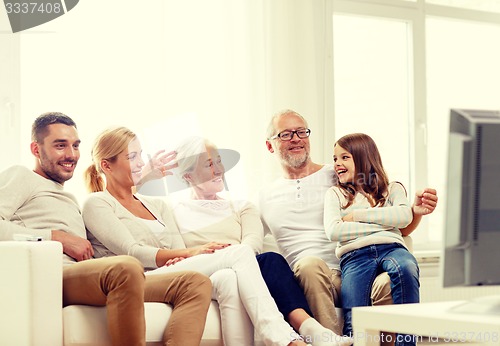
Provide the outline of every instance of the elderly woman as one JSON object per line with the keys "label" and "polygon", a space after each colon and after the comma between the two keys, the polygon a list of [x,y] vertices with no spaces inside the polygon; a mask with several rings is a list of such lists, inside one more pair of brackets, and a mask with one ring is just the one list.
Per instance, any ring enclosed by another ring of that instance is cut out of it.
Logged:
{"label": "elderly woman", "polygon": [[[111,256],[121,254],[129,254],[139,259],[148,271],[145,275],[153,275],[159,273],[195,270],[211,277],[213,288],[213,299],[217,300],[220,307],[224,345],[253,345],[253,330],[247,327],[249,317],[260,337],[266,345],[306,345],[283,318],[270,294],[262,277],[252,249],[246,245],[232,245],[228,247],[226,243],[210,242],[191,247],[185,248],[169,209],[164,201],[134,194],[134,187],[141,179],[144,163],[141,157],[141,145],[135,134],[126,128],[121,127],[105,131],[96,140],[92,151],[93,164],[87,171],[88,186],[93,192],[84,204],[83,216],[88,232],[89,239],[93,244],[96,256]],[[184,323],[176,328],[187,328]],[[333,345],[337,343],[331,342],[327,345]]]}
{"label": "elderly woman", "polygon": [[266,284],[280,311],[294,328],[308,340],[316,340],[315,344],[321,344],[321,338],[343,345],[353,343],[350,338],[338,336],[331,331],[323,327],[313,318],[303,292],[295,278],[293,273],[286,261],[281,255],[273,252],[258,254],[262,251],[263,239],[263,228],[258,210],[250,203],[245,201],[235,201],[222,198],[219,194],[224,188],[224,175],[225,171],[220,154],[215,145],[207,140],[199,137],[193,137],[186,140],[176,149],[178,166],[177,170],[179,175],[190,187],[190,193],[184,198],[180,199],[174,208],[177,223],[186,247],[196,247],[210,241],[214,241],[231,244],[247,244],[256,253],[261,272]]}

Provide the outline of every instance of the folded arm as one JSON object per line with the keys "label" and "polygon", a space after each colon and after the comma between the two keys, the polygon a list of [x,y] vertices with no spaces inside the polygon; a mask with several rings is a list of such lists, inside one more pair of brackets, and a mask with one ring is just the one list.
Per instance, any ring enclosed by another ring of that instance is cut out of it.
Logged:
{"label": "folded arm", "polygon": [[[383,226],[387,226],[400,229],[408,226],[412,220],[412,213],[406,196],[406,192],[403,186],[398,183],[393,183],[389,185],[389,192],[388,199],[385,206],[379,207],[360,209],[355,209],[352,213],[351,221],[377,224]],[[347,221],[345,217],[344,221]]]}
{"label": "folded arm", "polygon": [[392,227],[382,226],[377,224],[358,222],[350,222],[343,220],[342,206],[345,201],[339,194],[338,190],[329,189],[325,195],[324,214],[324,221],[325,231],[328,238],[333,241],[338,241],[342,242],[351,240],[374,233],[390,229]]}

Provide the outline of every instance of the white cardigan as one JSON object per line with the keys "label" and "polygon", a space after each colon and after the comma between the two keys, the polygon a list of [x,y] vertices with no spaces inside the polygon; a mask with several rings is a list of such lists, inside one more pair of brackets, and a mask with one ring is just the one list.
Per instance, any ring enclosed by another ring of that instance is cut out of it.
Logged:
{"label": "white cardigan", "polygon": [[138,218],[121,205],[109,192],[105,191],[91,194],[84,204],[82,213],[87,231],[87,237],[94,247],[95,257],[103,257],[117,255],[130,255],[140,260],[146,269],[156,269],[156,255],[160,248],[185,248],[171,211],[165,201],[155,198],[135,195],[144,205],[165,227],[163,233],[154,233],[142,220]]}

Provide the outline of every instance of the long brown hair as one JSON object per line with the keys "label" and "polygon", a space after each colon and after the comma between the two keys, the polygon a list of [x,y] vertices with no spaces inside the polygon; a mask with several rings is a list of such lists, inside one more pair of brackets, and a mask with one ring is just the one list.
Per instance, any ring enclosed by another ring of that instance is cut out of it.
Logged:
{"label": "long brown hair", "polygon": [[347,204],[343,208],[349,207],[353,202],[356,192],[360,192],[370,197],[369,199],[372,206],[383,205],[386,200],[389,182],[387,175],[383,167],[382,160],[378,149],[375,143],[371,137],[363,133],[353,133],[342,137],[336,142],[334,146],[340,146],[349,152],[352,156],[355,167],[355,178],[353,182],[341,184],[337,179],[336,185],[341,189],[348,200]]}

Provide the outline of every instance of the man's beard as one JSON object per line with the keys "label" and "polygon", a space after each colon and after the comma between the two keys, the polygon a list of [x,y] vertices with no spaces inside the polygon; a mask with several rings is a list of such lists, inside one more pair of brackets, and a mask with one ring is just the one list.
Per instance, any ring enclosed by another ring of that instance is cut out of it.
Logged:
{"label": "man's beard", "polygon": [[[62,184],[71,178],[73,174],[71,172],[70,176],[60,174],[57,170],[58,162],[54,162],[50,160],[46,154],[43,149],[40,152],[40,164],[41,168],[47,177],[56,182]],[[75,161],[68,160],[65,162],[73,162]]]}
{"label": "man's beard", "polygon": [[281,151],[281,161],[291,167],[297,169],[305,167],[309,159],[309,152],[307,151],[300,155],[290,155],[286,150],[282,150],[284,151]]}

